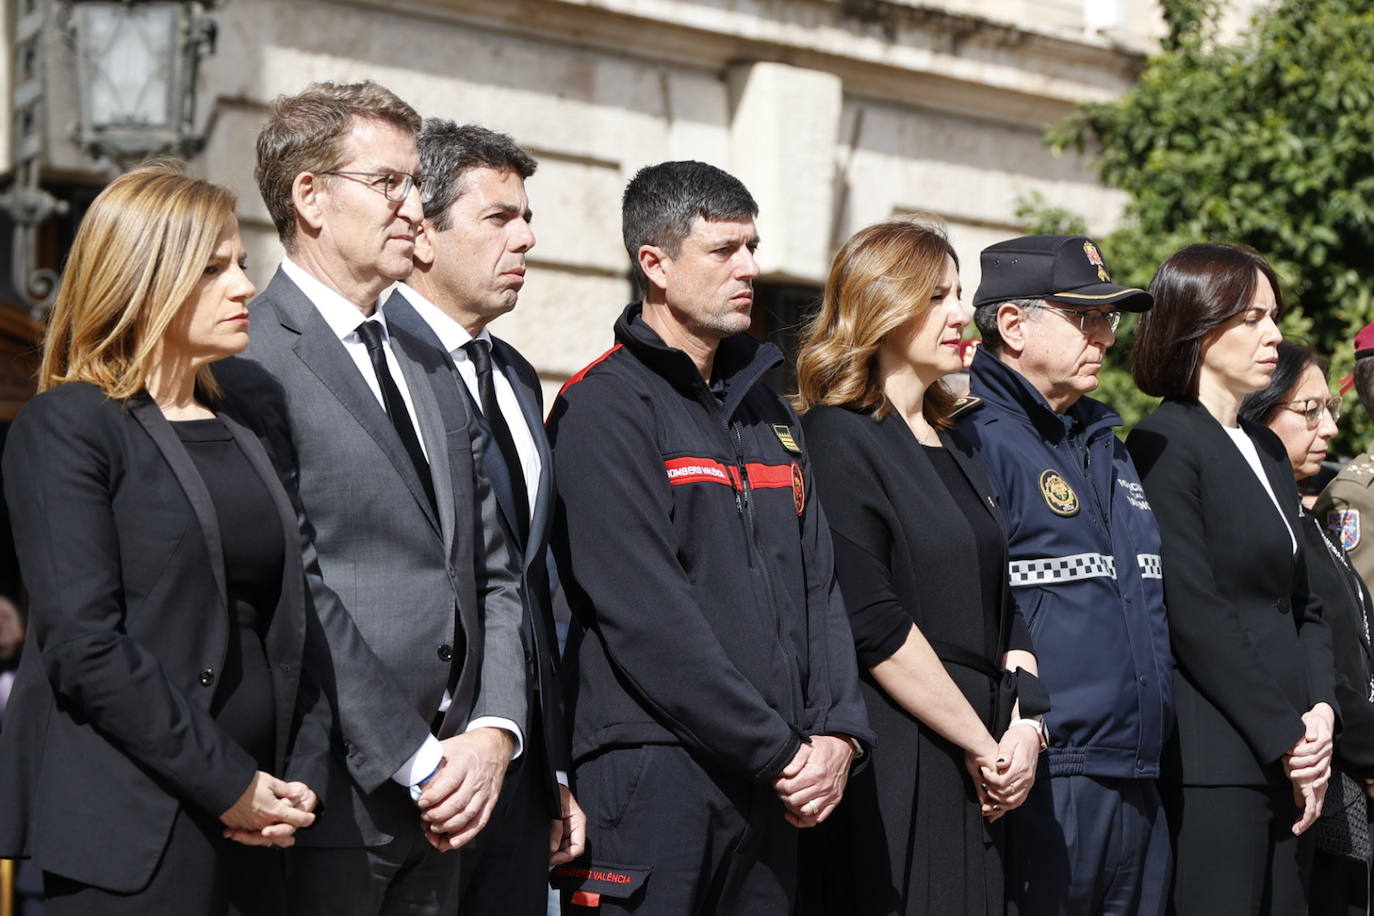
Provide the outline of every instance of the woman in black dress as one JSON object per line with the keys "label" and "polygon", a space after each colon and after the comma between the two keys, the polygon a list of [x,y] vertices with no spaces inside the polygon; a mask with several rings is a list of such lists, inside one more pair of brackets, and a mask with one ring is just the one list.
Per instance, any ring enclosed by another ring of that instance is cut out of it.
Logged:
{"label": "woman in black dress", "polygon": [[[1301,511],[1301,527],[1308,558],[1310,588],[1321,598],[1323,618],[1330,630],[1336,677],[1335,688],[1342,719],[1342,731],[1335,744],[1332,780],[1327,789],[1327,809],[1342,800],[1369,824],[1365,793],[1374,782],[1374,665],[1370,637],[1374,609],[1369,590],[1349,563],[1340,544],[1327,533],[1316,515],[1304,507]],[[1267,427],[1278,436],[1287,453],[1298,483],[1320,473],[1330,441],[1336,434],[1342,399],[1332,394],[1326,379],[1326,362],[1310,347],[1284,342],[1277,347],[1278,360],[1268,388],[1245,397],[1239,417]],[[1324,844],[1323,824],[1318,821],[1310,913],[1327,916],[1369,913],[1369,862],[1343,843]]]}
{"label": "woman in black dress", "polygon": [[6,441],[3,476],[20,564],[31,598],[28,639],[0,738],[0,857],[31,856],[42,870],[49,914],[275,914],[280,908],[281,862],[271,845],[289,845],[294,831],[313,822],[314,791],[269,775],[285,769],[307,621],[296,514],[260,443],[232,418],[215,410],[217,388],[208,366],[247,347],[249,282],[231,192],[165,164],[139,168],[116,179],[97,197],[80,225],[48,327],[37,397],[21,412]]}
{"label": "woman in black dress", "polygon": [[1175,843],[1173,909],[1178,915],[1306,914],[1311,855],[1308,831],[1321,809],[1332,755],[1334,686],[1330,636],[1308,581],[1309,555],[1300,525],[1298,497],[1286,451],[1272,432],[1238,415],[1245,396],[1268,387],[1278,361],[1280,290],[1273,269],[1254,251],[1224,244],[1196,244],[1176,252],[1161,265],[1150,287],[1156,306],[1142,318],[1135,335],[1131,371],[1139,389],[1164,400],[1126,439],[1161,531],[1163,577],[1175,670],[1176,733],[1166,750],[1160,788]]}
{"label": "woman in black dress", "polygon": [[811,867],[803,870],[824,885],[802,893],[812,910],[848,914],[1002,914],[1006,909],[999,818],[1023,802],[1034,778],[1042,737],[1030,717],[1047,705],[1012,713],[1005,669],[1023,669],[1024,688],[1035,671],[1028,631],[1008,599],[1005,534],[984,471],[951,422],[961,406],[940,380],[961,367],[959,344],[968,316],[961,304],[957,257],[940,229],[914,221],[892,221],[865,228],[845,243],[832,265],[820,312],[808,331],[798,360],[799,408],[835,548],[836,571],[850,615],[870,719],[878,737],[874,759],[850,781],[845,802],[828,822],[804,838]]}

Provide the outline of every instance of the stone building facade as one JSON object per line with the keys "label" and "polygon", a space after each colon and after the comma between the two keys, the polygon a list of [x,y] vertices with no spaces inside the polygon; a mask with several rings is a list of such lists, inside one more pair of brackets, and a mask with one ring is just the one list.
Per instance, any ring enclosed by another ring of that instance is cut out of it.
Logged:
{"label": "stone building facade", "polygon": [[[520,307],[495,325],[536,363],[550,390],[609,345],[611,319],[631,295],[618,224],[619,194],[637,167],[668,158],[706,159],[742,177],[761,204],[758,330],[784,341],[814,298],[835,248],[854,230],[879,219],[923,210],[944,219],[962,259],[966,298],[977,284],[977,250],[1017,231],[1016,202],[1031,193],[1085,215],[1094,233],[1108,231],[1120,214],[1121,197],[1100,187],[1082,157],[1053,155],[1042,143],[1043,129],[1084,101],[1111,99],[1130,86],[1163,27],[1153,0],[341,0],[226,0],[207,10],[218,26],[214,51],[200,63],[194,117],[205,146],[190,159],[194,170],[236,187],[253,279],[265,284],[281,253],[252,180],[253,140],[269,99],[315,80],[376,78],[423,113],[479,123],[510,133],[541,160],[529,187],[538,240]],[[76,100],[72,46],[61,26],[71,7],[67,0],[7,0],[5,28],[12,34],[24,17],[47,17],[40,55],[42,175],[73,201],[65,226],[45,232],[41,255],[55,264],[83,203],[110,173],[72,142]],[[10,150],[15,133],[13,91],[3,93],[11,109],[0,149]],[[22,65],[8,41],[4,72],[18,73]]]}

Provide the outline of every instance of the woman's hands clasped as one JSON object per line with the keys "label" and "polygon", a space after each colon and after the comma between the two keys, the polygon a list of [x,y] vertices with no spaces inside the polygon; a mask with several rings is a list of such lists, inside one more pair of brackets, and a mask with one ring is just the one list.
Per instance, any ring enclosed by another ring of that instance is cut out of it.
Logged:
{"label": "woman's hands clasped", "polygon": [[1041,746],[1039,732],[1030,725],[1017,724],[1008,729],[999,743],[993,744],[989,735],[989,746],[978,752],[965,752],[965,765],[973,781],[980,804],[981,813],[992,823],[1024,803],[1034,783]]}
{"label": "woman's hands clasped", "polygon": [[1299,835],[1311,827],[1320,814],[1330,777],[1333,752],[1334,710],[1323,701],[1301,716],[1305,726],[1305,734],[1283,757],[1284,772],[1293,784],[1293,797],[1301,812],[1291,828],[1294,834]]}
{"label": "woman's hands clasped", "polygon": [[317,803],[316,793],[303,783],[284,781],[262,771],[257,771],[249,785],[232,807],[220,815],[220,819],[227,827],[222,836],[246,845],[269,845],[286,847],[293,845],[295,830],[312,825],[315,818],[313,811]]}

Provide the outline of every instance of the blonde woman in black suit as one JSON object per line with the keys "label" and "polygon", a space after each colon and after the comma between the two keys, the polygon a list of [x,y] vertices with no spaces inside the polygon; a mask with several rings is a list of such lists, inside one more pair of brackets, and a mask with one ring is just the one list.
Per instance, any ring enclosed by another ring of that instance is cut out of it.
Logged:
{"label": "blonde woman in black suit", "polygon": [[1161,406],[1134,429],[1126,441],[1161,529],[1164,585],[1175,665],[1176,735],[1165,756],[1162,792],[1176,841],[1174,911],[1180,914],[1305,914],[1311,844],[1303,835],[1319,814],[1330,772],[1334,725],[1334,675],[1329,633],[1308,583],[1306,555],[1293,472],[1283,445],[1270,430],[1238,416],[1244,397],[1267,387],[1277,365],[1279,286],[1271,267],[1253,251],[1229,245],[1202,244],[1186,247],[1163,262],[1150,287],[1156,307],[1141,320],[1132,357],[1132,375],[1143,392],[1165,398]]}
{"label": "blonde woman in black suit", "polygon": [[96,198],[78,231],[48,328],[37,397],[21,412],[7,439],[4,480],[21,570],[31,596],[28,640],[0,739],[0,857],[31,856],[43,871],[49,914],[272,914],[279,912],[280,860],[265,846],[290,844],[295,830],[312,824],[315,793],[303,783],[281,781],[291,738],[307,625],[297,516],[262,447],[232,416],[216,407],[218,390],[208,365],[247,347],[249,283],[230,191],[164,164],[142,167],[116,179]]}

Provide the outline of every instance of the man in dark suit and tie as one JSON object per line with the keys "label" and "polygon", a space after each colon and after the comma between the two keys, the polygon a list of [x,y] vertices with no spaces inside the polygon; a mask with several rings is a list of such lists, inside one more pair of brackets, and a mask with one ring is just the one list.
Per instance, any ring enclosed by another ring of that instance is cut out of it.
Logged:
{"label": "man in dark suit and tie", "polygon": [[547,866],[569,861],[582,852],[584,817],[567,786],[569,751],[558,683],[557,646],[550,600],[547,553],[552,497],[550,451],[544,434],[542,390],[535,370],[516,350],[486,329],[491,321],[514,308],[524,281],[526,252],[535,244],[524,180],[534,172],[537,163],[505,134],[441,119],[427,119],[419,138],[421,170],[434,184],[416,244],[416,269],[387,306],[391,322],[430,342],[453,362],[452,398],[469,402],[492,436],[483,458],[510,536],[521,549],[525,604],[524,635],[529,656],[530,716],[524,760],[508,781],[490,825],[464,852],[460,913],[541,916],[546,911]]}
{"label": "man in dark suit and tie", "polygon": [[482,828],[495,804],[508,762],[521,753],[526,707],[518,570],[488,481],[479,464],[481,429],[462,402],[435,393],[452,382],[442,354],[389,323],[380,298],[389,285],[408,276],[427,183],[420,174],[415,139],[421,120],[407,104],[376,83],[318,84],[274,102],[258,138],[256,179],[288,256],[253,308],[250,351],[221,374],[228,393],[253,409],[304,509],[311,593],[327,650],[311,662],[333,708],[332,744],[331,769],[317,786],[326,811],[288,860],[292,913],[452,913],[456,904],[460,861],[440,852],[466,843]]}

